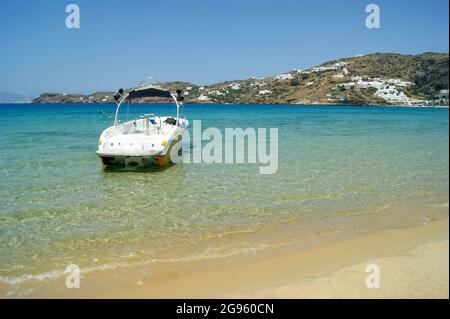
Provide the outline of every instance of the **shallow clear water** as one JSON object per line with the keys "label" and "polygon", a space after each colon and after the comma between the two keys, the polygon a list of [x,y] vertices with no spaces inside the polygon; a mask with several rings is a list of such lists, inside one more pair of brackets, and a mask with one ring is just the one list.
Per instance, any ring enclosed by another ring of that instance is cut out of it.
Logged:
{"label": "shallow clear water", "polygon": [[[398,226],[410,222],[418,222],[431,216],[433,207],[448,207],[449,160],[448,155],[448,109],[274,106],[222,105],[186,105],[183,114],[190,120],[201,119],[203,127],[213,126],[222,130],[226,127],[277,127],[279,131],[279,168],[275,175],[260,175],[256,164],[179,164],[164,169],[152,168],[145,171],[104,171],[95,153],[99,134],[113,121],[101,112],[113,113],[114,105],[0,105],[0,278],[8,282],[64,269],[69,263],[75,263],[84,268],[107,267],[151,260],[173,260],[222,256],[305,240],[300,234],[341,231],[359,231]],[[135,105],[131,110],[134,114],[155,113],[163,115],[175,113],[172,105]],[[279,235],[266,235],[274,228]]]}

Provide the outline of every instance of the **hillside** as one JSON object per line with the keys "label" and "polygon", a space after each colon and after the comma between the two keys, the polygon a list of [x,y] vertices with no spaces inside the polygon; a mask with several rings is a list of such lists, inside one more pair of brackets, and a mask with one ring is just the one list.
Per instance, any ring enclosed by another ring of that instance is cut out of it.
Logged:
{"label": "hillside", "polygon": [[[448,63],[449,59],[448,54],[432,53],[426,53],[418,55],[406,55],[391,53],[376,53],[326,62],[316,67],[304,70],[292,70],[285,73],[267,77],[223,82],[202,86],[184,82],[161,83],[162,86],[172,90],[179,89],[183,90],[187,103],[228,103],[263,104],[330,104],[363,105],[448,105],[449,67]],[[99,92],[88,95],[48,93],[43,94],[32,102],[36,103],[113,103],[113,92]],[[140,99],[137,103],[166,102],[159,99]]]}

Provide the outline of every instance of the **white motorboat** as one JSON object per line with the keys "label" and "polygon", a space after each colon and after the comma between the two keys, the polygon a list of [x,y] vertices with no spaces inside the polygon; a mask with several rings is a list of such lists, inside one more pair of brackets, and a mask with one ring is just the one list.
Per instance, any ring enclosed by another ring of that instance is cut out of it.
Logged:
{"label": "white motorboat", "polygon": [[[104,165],[112,165],[141,166],[149,164],[157,164],[161,166],[167,165],[170,161],[170,155],[174,145],[181,140],[181,134],[189,125],[188,121],[180,116],[180,110],[184,99],[179,89],[176,95],[158,86],[152,85],[147,85],[136,88],[126,92],[121,88],[114,97],[117,105],[113,126],[104,130],[99,139],[97,153]],[[157,116],[153,114],[144,114],[133,120],[122,122],[119,119],[119,114],[120,108],[124,102],[143,97],[157,97],[170,98],[174,100],[176,107],[176,117],[166,116]]]}

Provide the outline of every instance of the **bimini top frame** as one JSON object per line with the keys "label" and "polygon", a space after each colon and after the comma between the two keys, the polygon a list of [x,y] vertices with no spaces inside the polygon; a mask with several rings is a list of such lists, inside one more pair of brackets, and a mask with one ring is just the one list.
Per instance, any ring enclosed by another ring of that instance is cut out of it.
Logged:
{"label": "bimini top frame", "polygon": [[181,90],[177,90],[177,95],[172,94],[169,90],[165,90],[157,86],[151,85],[136,88],[126,92],[122,89],[119,89],[117,94],[114,97],[117,105],[114,122],[114,125],[119,125],[118,117],[120,106],[128,99],[140,98],[145,97],[155,97],[172,98],[176,105],[177,110],[176,121],[176,125],[180,124],[179,123],[179,110],[182,105],[184,98],[181,94]]}

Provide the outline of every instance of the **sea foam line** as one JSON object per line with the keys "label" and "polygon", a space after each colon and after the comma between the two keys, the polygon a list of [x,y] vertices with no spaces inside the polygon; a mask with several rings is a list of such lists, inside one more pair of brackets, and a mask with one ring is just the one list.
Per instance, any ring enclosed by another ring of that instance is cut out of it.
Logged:
{"label": "sea foam line", "polygon": [[[0,276],[0,281],[9,285],[15,285],[23,283],[29,281],[42,281],[60,278],[68,274],[64,271],[58,270],[51,271],[39,274],[26,274],[21,276],[15,277],[10,277]],[[116,269],[128,266],[126,265],[113,263],[111,264],[107,264],[91,267],[82,268],[80,271],[81,274],[87,273],[100,270]]]}

